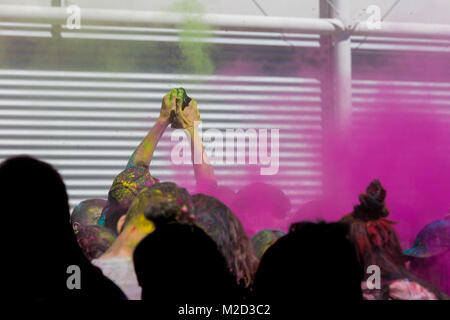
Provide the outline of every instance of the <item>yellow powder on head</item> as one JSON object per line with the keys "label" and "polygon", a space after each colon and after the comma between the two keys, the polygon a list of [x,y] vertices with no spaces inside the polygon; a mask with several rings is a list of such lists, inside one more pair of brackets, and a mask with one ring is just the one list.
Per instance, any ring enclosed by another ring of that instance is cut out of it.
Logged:
{"label": "yellow powder on head", "polygon": [[157,189],[150,189],[144,188],[140,193],[135,199],[130,208],[127,214],[132,214],[133,216],[132,220],[129,225],[127,229],[135,228],[139,229],[139,233],[150,233],[154,231],[155,227],[154,223],[146,218],[144,212],[147,207],[152,203],[156,204],[163,201],[172,202],[176,201],[176,196],[170,193],[164,194],[161,190]]}
{"label": "yellow powder on head", "polygon": [[155,230],[155,226],[153,222],[147,219],[146,219],[144,215],[140,215],[134,219],[133,223],[128,226],[126,231],[129,236],[126,241],[125,246],[133,250],[145,236],[151,233]]}
{"label": "yellow powder on head", "polygon": [[148,234],[154,231],[155,230],[155,226],[153,222],[149,220],[143,215],[139,215],[133,223],[133,225],[140,229],[140,233],[141,232]]}

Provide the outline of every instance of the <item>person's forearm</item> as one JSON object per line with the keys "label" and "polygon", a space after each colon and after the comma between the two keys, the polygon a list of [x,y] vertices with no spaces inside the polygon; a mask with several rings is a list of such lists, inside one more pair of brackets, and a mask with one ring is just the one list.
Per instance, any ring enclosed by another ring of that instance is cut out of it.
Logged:
{"label": "person's forearm", "polygon": [[133,153],[128,162],[127,167],[143,165],[144,166],[149,166],[151,161],[157,144],[169,123],[169,119],[158,118],[158,119],[150,130],[146,136]]}
{"label": "person's forearm", "polygon": [[211,184],[215,185],[217,184],[216,179],[213,168],[208,161],[204,147],[200,137],[199,137],[197,129],[190,128],[186,130],[186,131],[190,137],[191,145],[191,151],[192,159],[196,181],[198,186],[207,185]]}

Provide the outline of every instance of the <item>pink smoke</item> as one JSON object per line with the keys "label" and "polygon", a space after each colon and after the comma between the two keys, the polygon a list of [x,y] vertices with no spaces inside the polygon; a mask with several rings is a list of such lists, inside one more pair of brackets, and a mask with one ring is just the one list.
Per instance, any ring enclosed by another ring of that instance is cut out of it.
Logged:
{"label": "pink smoke", "polygon": [[[448,148],[450,131],[446,128],[447,124],[439,119],[443,116],[436,113],[433,105],[422,105],[420,114],[409,110],[407,105],[384,105],[381,101],[378,106],[379,110],[364,121],[364,125],[353,129],[350,137],[334,146],[334,150],[328,150],[329,165],[338,164],[332,168],[332,180],[337,181],[335,189],[325,197],[325,211],[330,213],[324,218],[332,220],[338,219],[341,213],[349,212],[358,201],[357,195],[363,192],[370,181],[378,177],[387,191],[386,204],[391,213],[389,218],[398,222],[396,228],[405,244],[409,244],[424,225],[434,220],[441,219],[449,210],[450,173]],[[340,208],[341,212],[333,211],[333,207]]]}
{"label": "pink smoke", "polygon": [[[449,212],[450,169],[449,165],[450,139],[448,112],[434,102],[430,89],[429,97],[423,95],[415,100],[408,94],[404,100],[397,98],[402,94],[389,87],[381,85],[371,93],[372,102],[367,105],[354,103],[353,125],[345,139],[341,140],[337,138],[341,133],[324,145],[322,150],[324,181],[329,187],[325,187],[323,196],[315,199],[321,204],[291,209],[295,215],[287,221],[282,229],[286,230],[289,223],[301,220],[313,220],[320,218],[329,221],[336,221],[345,214],[349,213],[358,202],[358,195],[363,192],[371,180],[378,177],[387,191],[386,204],[391,213],[389,218],[397,222],[396,226],[405,247],[409,246],[417,234],[424,225],[434,220],[440,219]],[[408,70],[424,83],[440,77],[439,82],[445,82],[450,79],[442,70],[445,59],[423,60],[418,61],[408,55],[402,58],[396,57],[391,64],[382,69],[368,65],[359,65],[357,69],[361,71],[365,79],[386,79],[386,72],[392,72],[392,77],[407,80],[402,70]],[[263,74],[256,64],[242,60],[238,60],[222,69],[217,73],[229,75]],[[237,181],[273,183],[277,177],[262,177],[254,174],[255,168],[244,166],[246,173],[231,178]],[[193,171],[185,166],[176,168],[179,184],[193,185]],[[298,108],[298,113],[303,115],[302,105],[294,101],[282,103]],[[265,226],[279,226],[279,221],[263,221]],[[280,159],[280,172],[286,169]],[[264,103],[273,107],[275,101],[268,101]],[[236,192],[240,189],[229,185],[230,189]],[[427,91],[427,87],[421,86],[416,89]],[[227,204],[231,206],[232,201],[228,195]],[[261,225],[260,217],[255,216],[255,220]],[[357,112],[360,107],[366,108],[364,112]],[[280,139],[280,152],[283,148],[283,141]],[[315,198],[305,199],[301,202],[306,203]],[[252,228],[251,222],[247,222],[247,227]],[[295,115],[292,110],[284,111]],[[448,92],[448,86],[441,89]],[[262,104],[261,110],[267,111]],[[189,178],[185,170],[190,171]],[[277,185],[282,191],[283,185]],[[216,193],[212,189],[210,194]]]}

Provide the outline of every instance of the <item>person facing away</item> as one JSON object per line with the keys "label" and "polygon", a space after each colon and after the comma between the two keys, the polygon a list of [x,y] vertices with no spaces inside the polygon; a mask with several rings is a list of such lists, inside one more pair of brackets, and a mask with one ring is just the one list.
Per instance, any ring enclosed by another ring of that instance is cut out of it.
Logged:
{"label": "person facing away", "polygon": [[240,284],[244,296],[246,295],[246,291],[250,288],[259,262],[253,251],[252,243],[246,233],[242,224],[235,214],[224,204],[219,200],[211,196],[200,194],[192,195],[194,210],[194,223],[205,231],[216,243],[219,249],[227,262],[229,270],[236,276],[236,282]]}
{"label": "person facing away", "polygon": [[4,255],[8,262],[4,264],[7,276],[2,283],[4,289],[10,299],[15,300],[33,300],[42,301],[72,299],[90,299],[101,300],[106,299],[112,301],[126,298],[122,291],[111,281],[104,276],[98,268],[94,267],[84,255],[76,240],[70,221],[68,198],[63,180],[56,170],[48,164],[28,156],[20,156],[8,159],[0,165],[0,200],[2,204],[1,208],[6,225],[19,227],[3,230],[2,235],[7,246]]}
{"label": "person facing away", "polygon": [[73,210],[71,214],[71,223],[75,232],[82,226],[96,225],[100,218],[103,209],[107,201],[103,199],[89,199],[80,202]]}
{"label": "person facing away", "polygon": [[255,277],[254,293],[256,301],[272,304],[285,308],[297,307],[303,301],[337,300],[342,301],[362,301],[362,294],[360,284],[363,276],[361,266],[358,262],[354,246],[347,238],[348,228],[344,225],[336,223],[321,223],[303,222],[292,225],[288,234],[280,238],[264,253]]}
{"label": "person facing away", "polygon": [[121,218],[118,225],[120,232],[117,238],[108,250],[97,259],[92,260],[92,263],[100,268],[106,276],[115,282],[125,293],[129,299],[138,300],[141,298],[141,291],[135,273],[132,259],[133,251],[141,240],[155,230],[155,224],[150,220],[146,218],[146,214],[155,216],[176,215],[178,218],[192,211],[192,202],[189,193],[184,189],[178,187],[175,183],[166,182],[164,183],[158,183],[142,190],[137,196],[131,205],[126,215]]}
{"label": "person facing away", "polygon": [[[153,126],[135,150],[129,159],[126,168],[116,176],[108,193],[108,197],[107,201],[99,199],[89,199],[82,202],[75,208],[72,214],[72,223],[79,242],[88,257],[95,259],[106,251],[120,231],[129,208],[140,191],[160,181],[150,175],[149,168],[156,147],[162,135],[170,123],[170,112],[175,109],[176,99],[175,90],[172,90],[162,98],[161,113]],[[88,226],[94,223],[99,225],[97,228]]]}
{"label": "person facing away", "polygon": [[427,224],[419,233],[416,238],[412,247],[403,253],[410,261],[409,270],[415,275],[433,285],[446,294],[450,296],[450,214],[442,219]]}
{"label": "person facing away", "polygon": [[125,169],[116,176],[112,184],[108,193],[108,198],[104,206],[97,224],[107,227],[118,234],[123,221],[119,223],[119,220],[124,217],[134,200],[141,190],[154,184],[160,182],[149,173],[149,167],[152,160],[153,154],[161,137],[171,122],[171,113],[175,111],[177,100],[176,93],[176,89],[173,89],[163,97],[160,114],[150,130],[131,155]]}
{"label": "person facing away", "polygon": [[[153,126],[131,156],[126,169],[115,178],[108,194],[108,200],[102,212],[98,224],[106,227],[120,234],[122,230],[127,232],[119,236],[108,252],[92,262],[101,267],[106,274],[126,289],[128,295],[135,299],[139,299],[140,293],[131,261],[131,253],[138,241],[144,237],[147,233],[152,231],[153,225],[148,221],[141,220],[132,228],[123,228],[125,219],[130,223],[127,216],[136,197],[143,189],[150,187],[160,181],[151,176],[148,169],[156,146],[166,128],[171,124],[184,129],[190,140],[192,152],[192,156],[197,153],[203,154],[203,159],[207,159],[202,142],[197,132],[197,127],[200,121],[200,117],[196,101],[192,98],[187,107],[182,110],[182,102],[179,96],[179,89],[175,88],[163,97],[160,115]],[[197,165],[193,160],[194,173],[198,185],[207,185],[216,184],[213,168],[206,160]],[[140,212],[144,213],[142,207]]]}
{"label": "person facing away", "polygon": [[194,305],[209,304],[236,303],[240,301],[237,292],[237,287],[234,276],[229,272],[225,259],[219,251],[215,242],[200,228],[191,223],[180,223],[167,220],[156,225],[156,230],[144,238],[139,244],[133,254],[134,264],[139,284],[142,288],[142,299],[148,302],[152,308],[161,308],[167,312],[167,307],[171,308],[188,304]]}
{"label": "person facing away", "polygon": [[97,224],[100,218],[103,209],[107,201],[103,199],[89,199],[81,202],[73,209],[70,219],[78,243],[89,260],[97,258],[105,252],[114,241],[116,237],[116,233],[113,231],[103,226]]}
{"label": "person facing away", "polygon": [[[162,135],[169,125],[184,129],[190,140],[192,153],[192,158],[196,153],[203,154],[203,159],[207,159],[205,149],[197,131],[197,127],[201,120],[196,100],[191,98],[189,104],[183,110],[180,95],[180,88],[174,88],[163,97],[160,114],[153,126],[132,154],[124,171],[123,171],[116,176],[108,193],[108,199],[102,211],[98,224],[106,227],[118,233],[122,224],[119,220],[126,214],[132,203],[141,190],[154,184],[160,181],[150,175],[149,168],[156,147]],[[206,160],[198,164],[192,160],[195,176],[198,186],[211,186],[216,185],[216,180],[212,166]]]}
{"label": "person facing away", "polygon": [[[356,248],[358,258],[366,272],[362,283],[364,298],[368,300],[386,300],[390,299],[405,300],[426,300],[447,299],[445,295],[433,286],[418,278],[408,271],[406,267],[406,258],[403,254],[398,236],[393,226],[394,222],[387,219],[389,212],[385,205],[386,191],[378,180],[374,180],[368,186],[365,193],[359,196],[360,204],[354,207],[354,211],[341,218],[340,222],[349,225],[349,237]],[[380,283],[379,288],[370,288],[367,284],[371,273],[367,272],[369,266],[377,266],[380,271]]]}
{"label": "person facing away", "polygon": [[99,257],[107,251],[116,238],[116,235],[110,229],[103,227],[99,225],[78,225],[77,230],[75,233],[77,241],[83,252],[90,261]]}

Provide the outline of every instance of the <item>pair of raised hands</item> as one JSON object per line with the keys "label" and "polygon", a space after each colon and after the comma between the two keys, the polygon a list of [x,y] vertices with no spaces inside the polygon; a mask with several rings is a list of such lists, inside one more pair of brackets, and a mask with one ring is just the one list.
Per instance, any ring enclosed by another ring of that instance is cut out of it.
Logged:
{"label": "pair of raised hands", "polygon": [[172,128],[192,129],[199,124],[201,120],[200,116],[195,99],[191,98],[187,106],[183,106],[184,102],[184,98],[186,93],[183,89],[179,88],[174,88],[168,93],[163,97],[160,115],[160,119],[170,122]]}

